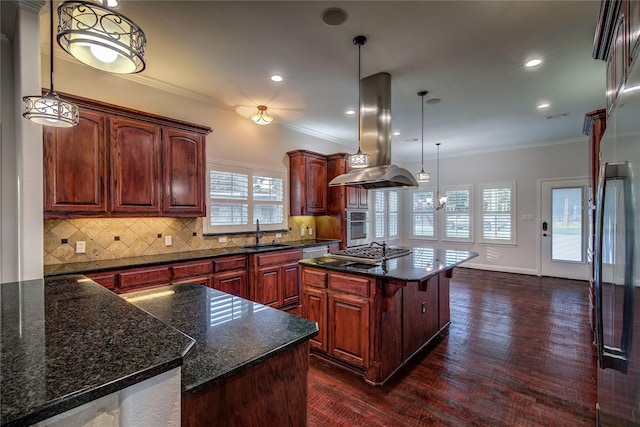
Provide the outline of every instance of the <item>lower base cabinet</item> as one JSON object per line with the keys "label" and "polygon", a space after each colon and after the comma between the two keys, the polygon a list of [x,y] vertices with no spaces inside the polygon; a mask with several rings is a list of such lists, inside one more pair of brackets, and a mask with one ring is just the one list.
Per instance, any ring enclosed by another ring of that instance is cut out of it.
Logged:
{"label": "lower base cabinet", "polygon": [[303,257],[300,249],[286,250],[250,255],[250,290],[249,299],[256,302],[276,308],[286,308],[300,303],[300,285],[298,261]]}
{"label": "lower base cabinet", "polygon": [[302,266],[301,273],[302,297],[302,316],[318,324],[319,334],[309,341],[312,354],[338,364],[363,375],[366,382],[375,385],[383,384],[394,372],[449,324],[449,279],[451,271],[442,272],[422,282],[398,282],[393,280],[362,275],[348,274],[312,267]]}

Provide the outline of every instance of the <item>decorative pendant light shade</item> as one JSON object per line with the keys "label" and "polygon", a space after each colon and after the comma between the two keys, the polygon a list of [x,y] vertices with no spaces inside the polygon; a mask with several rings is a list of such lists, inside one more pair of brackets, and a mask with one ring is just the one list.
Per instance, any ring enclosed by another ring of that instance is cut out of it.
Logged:
{"label": "decorative pendant light shade", "polygon": [[59,23],[57,39],[61,48],[85,64],[98,69],[112,73],[125,74],[137,73],[143,71],[145,67],[144,56],[146,44],[146,38],[144,33],[133,21],[105,6],[91,2],[81,1],[64,1],[58,8]]}
{"label": "decorative pendant light shade", "polygon": [[50,88],[46,95],[32,96],[26,96],[22,98],[23,104],[23,117],[24,117],[38,124],[56,127],[70,127],[78,125],[79,121],[79,117],[78,106],[60,99],[54,89],[53,40],[53,1],[50,1],[50,37]]}
{"label": "decorative pendant light shade", "polygon": [[267,125],[271,123],[275,120],[275,117],[268,114],[267,111],[267,106],[263,105],[257,106],[258,112],[250,118],[255,123],[259,125]]}
{"label": "decorative pendant light shade", "polygon": [[350,168],[364,168],[370,166],[370,155],[361,152],[361,105],[360,82],[361,65],[360,54],[361,46],[365,44],[367,40],[365,36],[360,35],[355,37],[353,40],[354,45],[358,46],[358,93],[359,97],[358,106],[358,152],[349,156],[349,164]]}
{"label": "decorative pendant light shade", "polygon": [[437,169],[436,167],[437,180],[436,201],[437,201],[436,208],[436,210],[440,210],[444,208],[447,200],[447,196],[440,196],[439,186],[440,182],[439,177],[439,151],[441,143],[436,143],[437,149]]}
{"label": "decorative pendant light shade", "polygon": [[422,183],[427,183],[431,181],[431,174],[424,171],[424,96],[429,92],[425,91],[419,91],[418,94],[421,99],[421,114],[422,124],[421,126],[422,132],[421,136],[422,158],[421,172],[416,173],[415,177],[417,182]]}

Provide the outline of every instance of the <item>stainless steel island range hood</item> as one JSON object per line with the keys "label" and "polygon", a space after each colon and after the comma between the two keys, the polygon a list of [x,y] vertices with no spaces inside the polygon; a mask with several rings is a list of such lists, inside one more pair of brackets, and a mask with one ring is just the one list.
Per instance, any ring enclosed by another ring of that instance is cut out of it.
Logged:
{"label": "stainless steel island range hood", "polygon": [[360,144],[363,152],[369,154],[371,158],[371,167],[356,169],[348,173],[337,176],[329,182],[329,186],[335,186],[358,185],[367,189],[377,189],[394,187],[409,188],[415,188],[419,186],[412,173],[405,169],[391,164],[391,77],[389,73],[382,72],[360,79],[360,91],[362,95],[360,131],[361,139]]}

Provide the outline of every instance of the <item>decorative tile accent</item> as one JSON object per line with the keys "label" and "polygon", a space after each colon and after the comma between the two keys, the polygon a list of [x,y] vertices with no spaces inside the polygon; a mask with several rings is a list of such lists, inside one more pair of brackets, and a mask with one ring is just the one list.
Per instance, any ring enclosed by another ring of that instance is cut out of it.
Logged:
{"label": "decorative tile accent", "polygon": [[[143,218],[94,218],[44,221],[44,263],[47,265],[140,256],[247,245],[254,244],[253,234],[227,235],[227,243],[218,243],[218,236],[202,236],[202,218],[161,218],[145,217]],[[263,242],[279,241],[284,242],[315,238],[315,234],[310,236],[306,232],[303,238],[300,234],[300,228],[316,228],[315,217],[311,216],[289,217],[289,232],[282,232],[282,238],[275,239],[275,232],[267,232],[262,239]],[[75,254],[75,245],[77,241],[86,241],[86,254]],[[172,236],[172,246],[164,246],[164,236]],[[69,240],[67,244],[60,244],[62,238]],[[119,241],[114,240],[115,235],[119,237]],[[157,234],[162,234],[163,238],[158,238]]]}

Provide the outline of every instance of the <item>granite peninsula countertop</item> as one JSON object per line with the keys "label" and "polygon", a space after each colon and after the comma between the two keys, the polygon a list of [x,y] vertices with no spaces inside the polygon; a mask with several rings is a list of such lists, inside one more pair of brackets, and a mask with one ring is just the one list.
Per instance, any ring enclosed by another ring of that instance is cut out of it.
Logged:
{"label": "granite peninsula countertop", "polygon": [[325,239],[308,239],[295,241],[282,242],[282,246],[269,247],[265,245],[259,249],[250,249],[239,246],[215,249],[181,252],[104,260],[70,263],[44,265],[44,277],[50,277],[62,275],[91,273],[123,268],[149,266],[174,262],[187,261],[226,256],[233,255],[248,255],[262,252],[291,249],[326,245],[332,243],[337,243],[341,240]]}
{"label": "granite peninsula countertop", "polygon": [[182,365],[184,356],[194,344],[194,340],[158,319],[128,303],[115,294],[83,276],[75,275],[49,279],[9,283],[0,285],[1,307],[1,358],[2,392],[0,398],[0,425],[5,426],[30,425],[88,402],[107,395]]}
{"label": "granite peninsula countertop", "polygon": [[421,281],[439,273],[455,267],[479,255],[475,252],[445,249],[423,248],[408,248],[412,252],[408,255],[386,260],[386,268],[379,262],[375,264],[369,264],[357,261],[334,258],[329,255],[298,261],[302,266],[306,266],[326,269],[346,273],[404,281]]}
{"label": "granite peninsula countertop", "polygon": [[293,347],[317,335],[318,329],[315,322],[241,298],[199,285],[173,285],[160,288],[129,293],[121,297],[196,340],[194,346],[184,358],[182,369],[183,394],[194,393],[281,352]]}

